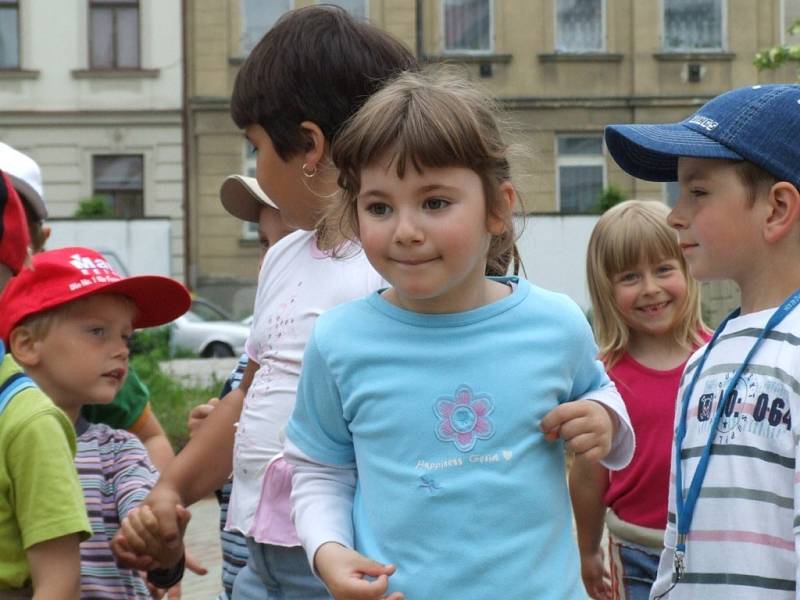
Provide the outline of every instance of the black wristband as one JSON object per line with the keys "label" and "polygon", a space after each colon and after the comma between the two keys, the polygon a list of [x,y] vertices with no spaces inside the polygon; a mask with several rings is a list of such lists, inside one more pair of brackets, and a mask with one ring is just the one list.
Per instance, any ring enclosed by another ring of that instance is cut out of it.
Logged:
{"label": "black wristband", "polygon": [[178,563],[172,567],[164,569],[155,569],[147,571],[147,581],[157,587],[163,589],[169,589],[181,581],[185,570],[185,553]]}

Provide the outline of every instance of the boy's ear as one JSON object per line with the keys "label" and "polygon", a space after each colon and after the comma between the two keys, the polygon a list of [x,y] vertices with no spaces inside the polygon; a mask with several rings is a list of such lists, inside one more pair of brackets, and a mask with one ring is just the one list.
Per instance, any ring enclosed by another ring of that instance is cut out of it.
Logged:
{"label": "boy's ear", "polygon": [[517,198],[515,188],[511,182],[507,181],[498,186],[498,198],[493,204],[487,215],[487,230],[493,235],[497,236],[502,235],[506,231],[508,223],[512,217]]}
{"label": "boy's ear", "polygon": [[792,231],[800,220],[800,192],[792,183],[782,181],[773,185],[768,195],[768,213],[764,225],[764,238],[769,244],[779,241]]}
{"label": "boy's ear", "polygon": [[42,345],[41,340],[35,338],[30,328],[23,325],[13,329],[9,337],[9,348],[15,360],[23,367],[35,367],[41,361],[41,351]]}
{"label": "boy's ear", "polygon": [[308,165],[310,169],[315,169],[319,163],[328,154],[328,141],[321,129],[317,124],[311,121],[303,121],[300,125],[303,134],[307,141],[306,148],[304,152],[304,163]]}

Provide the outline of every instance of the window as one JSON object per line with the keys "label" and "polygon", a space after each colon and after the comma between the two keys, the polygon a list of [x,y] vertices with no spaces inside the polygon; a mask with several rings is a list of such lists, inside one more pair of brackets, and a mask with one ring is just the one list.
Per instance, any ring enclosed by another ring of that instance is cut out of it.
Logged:
{"label": "window", "polygon": [[680,184],[677,182],[665,182],[663,188],[664,192],[663,193],[664,201],[671,209],[676,205],[680,195]]}
{"label": "window", "polygon": [[789,30],[796,21],[800,20],[800,0],[782,0],[781,5],[780,23],[781,29],[781,36],[780,40],[782,44],[795,45],[800,43],[800,34],[794,35],[789,35]]}
{"label": "window", "polygon": [[724,0],[663,0],[663,46],[665,51],[718,51],[723,50],[724,6]]}
{"label": "window", "polygon": [[557,137],[557,183],[559,207],[562,213],[585,213],[594,211],[605,184],[605,163],[602,136],[578,136],[571,135]]}
{"label": "window", "polygon": [[19,7],[17,2],[0,1],[0,69],[20,69],[19,50]]}
{"label": "window", "polygon": [[140,68],[139,49],[139,0],[90,0],[90,69],[136,69]]}
{"label": "window", "polygon": [[143,180],[143,168],[144,160],[142,155],[94,155],[93,160],[93,194],[105,198],[115,217],[124,219],[139,218],[144,217]]}
{"label": "window", "polygon": [[244,55],[248,54],[264,35],[274,24],[282,14],[292,8],[292,0],[241,0],[241,50]]}
{"label": "window", "polygon": [[605,0],[556,0],[556,50],[563,52],[596,52],[605,50],[604,14]]}
{"label": "window", "polygon": [[[242,172],[249,177],[256,177],[256,151],[254,146],[247,140],[245,140],[244,153],[244,167]],[[242,239],[259,241],[258,228],[258,223],[248,222],[246,221],[242,223]]]}
{"label": "window", "polygon": [[491,52],[493,44],[492,39],[492,31],[493,27],[492,18],[492,0],[443,0],[444,47],[445,51],[484,53]]}
{"label": "window", "polygon": [[317,4],[331,4],[336,5],[348,11],[353,16],[359,19],[365,19],[367,16],[367,0],[317,0]]}

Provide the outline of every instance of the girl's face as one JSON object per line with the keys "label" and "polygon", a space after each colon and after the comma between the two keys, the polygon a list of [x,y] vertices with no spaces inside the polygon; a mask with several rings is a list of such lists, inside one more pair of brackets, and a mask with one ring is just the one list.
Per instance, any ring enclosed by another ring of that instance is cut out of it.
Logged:
{"label": "girl's face", "polygon": [[[361,243],[371,264],[394,287],[385,294],[387,300],[410,310],[427,313],[461,312],[484,304],[487,281],[484,275],[487,253],[492,234],[499,235],[506,227],[496,216],[487,216],[486,203],[481,178],[473,171],[462,167],[427,168],[420,174],[410,164],[403,178],[398,177],[394,161],[388,159],[376,161],[361,171],[361,190],[357,200],[357,214]],[[508,184],[502,191],[513,201],[513,188]]]}
{"label": "girl's face", "polygon": [[311,192],[308,182],[304,181],[302,172],[303,158],[302,152],[284,162],[275,150],[270,137],[261,125],[251,124],[245,130],[245,135],[256,151],[256,178],[261,188],[275,203],[279,207],[282,220],[291,228],[310,230],[315,228],[320,214],[320,199]]}
{"label": "girl's face", "polygon": [[667,334],[672,330],[684,306],[687,296],[687,284],[685,275],[678,260],[670,257],[653,263],[643,260],[636,266],[613,276],[612,280],[616,305],[622,317],[631,330],[632,336],[636,334],[655,337]]}

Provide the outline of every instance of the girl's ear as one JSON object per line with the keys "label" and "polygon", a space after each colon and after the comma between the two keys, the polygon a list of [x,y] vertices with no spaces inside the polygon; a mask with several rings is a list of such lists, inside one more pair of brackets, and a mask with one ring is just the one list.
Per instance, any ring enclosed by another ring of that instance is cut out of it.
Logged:
{"label": "girl's ear", "polygon": [[508,224],[512,217],[517,197],[513,184],[509,181],[505,181],[498,187],[497,198],[490,208],[487,215],[487,229],[489,233],[495,236],[499,236],[506,232]]}
{"label": "girl's ear", "polygon": [[308,165],[308,171],[315,171],[319,163],[327,156],[329,149],[328,141],[321,129],[316,123],[309,121],[302,121],[300,126],[307,143],[304,153],[304,164]]}
{"label": "girl's ear", "polygon": [[800,218],[800,193],[794,185],[788,182],[782,181],[772,185],[767,200],[767,214],[764,224],[764,239],[769,243],[777,242],[783,238],[796,227]]}
{"label": "girl's ear", "polygon": [[33,335],[31,329],[23,325],[12,330],[9,340],[9,347],[12,354],[17,363],[24,367],[28,368],[37,366],[41,359],[42,340],[36,339]]}

